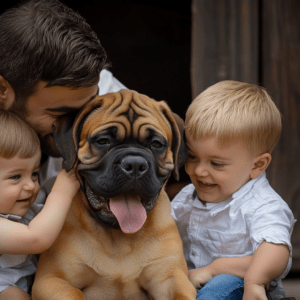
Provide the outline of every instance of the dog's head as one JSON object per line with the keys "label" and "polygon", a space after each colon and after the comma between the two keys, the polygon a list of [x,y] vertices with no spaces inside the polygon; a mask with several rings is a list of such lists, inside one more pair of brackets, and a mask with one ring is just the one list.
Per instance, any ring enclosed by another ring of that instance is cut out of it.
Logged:
{"label": "dog's head", "polygon": [[82,184],[91,213],[97,220],[106,225],[115,228],[121,227],[123,232],[133,233],[139,230],[143,225],[149,212],[155,204],[161,190],[171,173],[178,179],[178,170],[184,163],[187,157],[187,151],[183,139],[183,121],[171,111],[165,102],[158,102],[148,97],[129,90],[123,90],[97,97],[86,105],[75,118],[69,115],[61,117],[55,124],[53,131],[56,145],[64,160],[66,169],[76,168]]}

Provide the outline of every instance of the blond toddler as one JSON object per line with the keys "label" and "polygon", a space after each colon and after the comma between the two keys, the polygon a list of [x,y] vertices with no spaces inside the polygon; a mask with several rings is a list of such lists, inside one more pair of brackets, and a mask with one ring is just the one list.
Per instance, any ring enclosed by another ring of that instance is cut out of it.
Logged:
{"label": "blond toddler", "polygon": [[200,94],[191,104],[187,111],[185,124],[187,145],[189,154],[185,167],[192,183],[181,190],[172,202],[172,213],[178,226],[184,245],[184,251],[189,269],[189,278],[198,290],[197,300],[204,299],[217,300],[222,299],[267,300],[266,289],[269,299],[277,300],[284,297],[284,291],[281,280],[288,272],[291,266],[292,248],[290,239],[294,223],[294,217],[287,204],[273,189],[267,180],[265,171],[271,162],[271,154],[281,135],[281,115],[273,101],[264,89],[256,85],[234,81],[223,81],[213,85]]}
{"label": "blond toddler", "polygon": [[41,155],[40,144],[37,134],[27,124],[14,114],[5,110],[0,110],[0,231],[0,300],[6,299],[25,300],[31,299],[29,294],[32,282],[32,278],[36,270],[37,259],[35,255],[44,251],[52,245],[62,228],[73,198],[79,189],[79,183],[73,170],[68,173],[64,170],[60,172],[48,197],[44,206],[40,212],[34,202],[39,191],[39,174]]}

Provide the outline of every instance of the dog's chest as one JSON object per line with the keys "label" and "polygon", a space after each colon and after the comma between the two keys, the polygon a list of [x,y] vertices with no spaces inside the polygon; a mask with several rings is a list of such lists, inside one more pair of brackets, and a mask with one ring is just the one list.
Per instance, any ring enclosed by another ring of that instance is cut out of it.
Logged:
{"label": "dog's chest", "polygon": [[[98,299],[105,300],[119,299],[130,300],[150,300],[151,298],[147,295],[146,291],[142,289],[138,284],[132,282],[125,284],[116,281],[115,283],[108,281],[103,282],[101,279],[92,285],[82,290],[86,300]],[[101,295],[101,298],[98,296]]]}
{"label": "dog's chest", "polygon": [[151,299],[147,296],[147,292],[140,286],[139,279],[144,269],[148,265],[149,261],[148,258],[152,259],[150,255],[147,259],[147,252],[144,247],[136,246],[133,244],[123,243],[120,241],[114,245],[106,239],[106,243],[97,244],[97,246],[90,244],[90,249],[85,249],[85,254],[90,252],[89,259],[87,256],[85,263],[88,268],[89,275],[94,274],[90,277],[93,278],[85,287],[81,289],[87,299],[99,299],[95,296],[104,291],[105,289],[105,298],[103,300],[119,299],[134,300],[147,300]]}

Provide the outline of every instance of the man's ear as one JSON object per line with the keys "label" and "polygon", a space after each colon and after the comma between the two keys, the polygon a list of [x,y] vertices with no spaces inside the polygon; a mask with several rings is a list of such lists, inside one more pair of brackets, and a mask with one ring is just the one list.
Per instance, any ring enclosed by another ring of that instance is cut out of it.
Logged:
{"label": "man's ear", "polygon": [[12,104],[15,99],[15,95],[14,91],[9,83],[0,75],[0,108],[3,109],[8,109]]}
{"label": "man's ear", "polygon": [[255,158],[254,166],[252,170],[250,175],[251,179],[257,178],[258,177],[266,170],[270,163],[272,159],[271,154],[269,153],[265,153]]}

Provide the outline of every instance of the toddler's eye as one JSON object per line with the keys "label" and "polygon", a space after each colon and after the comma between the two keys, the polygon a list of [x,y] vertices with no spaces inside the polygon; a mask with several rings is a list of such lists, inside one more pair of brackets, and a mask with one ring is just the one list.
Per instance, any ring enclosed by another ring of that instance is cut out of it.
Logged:
{"label": "toddler's eye", "polygon": [[220,163],[212,161],[211,164],[216,167],[223,167],[225,164]]}
{"label": "toddler's eye", "polygon": [[188,159],[192,160],[196,159],[196,157],[189,153],[188,155]]}
{"label": "toddler's eye", "polygon": [[9,178],[9,179],[16,180],[20,179],[21,176],[19,174],[15,174],[17,175],[14,175],[10,177]]}
{"label": "toddler's eye", "polygon": [[38,177],[39,175],[39,173],[37,172],[33,172],[32,175],[34,177]]}

